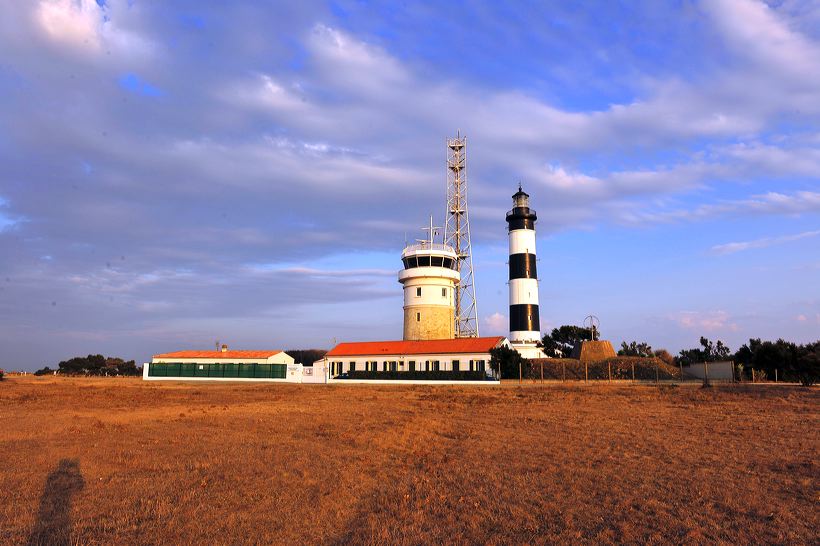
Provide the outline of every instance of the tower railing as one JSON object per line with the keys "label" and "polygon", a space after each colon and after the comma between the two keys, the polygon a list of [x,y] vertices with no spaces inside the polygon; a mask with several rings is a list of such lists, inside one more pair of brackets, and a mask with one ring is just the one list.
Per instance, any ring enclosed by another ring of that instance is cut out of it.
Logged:
{"label": "tower railing", "polygon": [[455,250],[450,246],[445,244],[437,243],[418,243],[416,244],[407,245],[404,249],[405,252],[408,251],[431,250],[436,251],[443,251],[455,254]]}
{"label": "tower railing", "polygon": [[527,207],[516,207],[506,212],[506,217],[508,218],[515,215],[521,214],[521,213],[529,215],[538,215],[534,209]]}

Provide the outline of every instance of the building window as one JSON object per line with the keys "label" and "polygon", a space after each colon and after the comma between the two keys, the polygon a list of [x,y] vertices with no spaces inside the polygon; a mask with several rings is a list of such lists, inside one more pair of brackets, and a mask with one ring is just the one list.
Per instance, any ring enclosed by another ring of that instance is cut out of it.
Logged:
{"label": "building window", "polygon": [[417,287],[416,292],[416,296],[419,297],[422,295],[422,289],[421,287]]}
{"label": "building window", "polygon": [[425,361],[425,371],[430,371],[430,361]]}
{"label": "building window", "polygon": [[447,295],[447,290],[446,288],[442,288],[442,297],[446,297]]}
{"label": "building window", "polygon": [[355,371],[356,365],[355,361],[349,363],[349,371]]}
{"label": "building window", "polygon": [[420,313],[417,313],[417,322],[420,322]]}
{"label": "building window", "polygon": [[434,361],[433,362],[433,371],[440,371],[440,362],[436,360]]}
{"label": "building window", "polygon": [[459,371],[460,361],[458,360],[453,360],[452,363],[452,371]]}
{"label": "building window", "polygon": [[483,360],[478,360],[477,363],[477,369],[476,371],[484,372],[485,370],[485,361]]}
{"label": "building window", "polygon": [[409,371],[413,372],[414,370],[415,372],[415,361],[409,361]]}

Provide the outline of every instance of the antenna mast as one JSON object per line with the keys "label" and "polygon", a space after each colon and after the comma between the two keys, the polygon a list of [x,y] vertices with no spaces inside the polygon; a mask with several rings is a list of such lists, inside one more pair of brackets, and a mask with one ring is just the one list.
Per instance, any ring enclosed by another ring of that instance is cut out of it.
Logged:
{"label": "antenna mast", "polygon": [[479,328],[477,318],[477,304],[475,292],[467,202],[466,151],[466,136],[462,138],[459,131],[456,138],[448,138],[446,142],[447,148],[447,212],[444,235],[444,242],[453,248],[458,256],[457,267],[460,274],[460,282],[455,289],[454,316],[454,332],[456,338],[479,337]]}

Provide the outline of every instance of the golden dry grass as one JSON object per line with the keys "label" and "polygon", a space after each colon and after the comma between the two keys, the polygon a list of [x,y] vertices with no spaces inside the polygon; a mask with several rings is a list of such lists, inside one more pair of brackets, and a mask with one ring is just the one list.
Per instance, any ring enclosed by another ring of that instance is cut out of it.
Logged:
{"label": "golden dry grass", "polygon": [[786,387],[665,388],[603,385],[468,387],[146,383],[135,379],[12,378],[0,385],[0,543],[55,542],[99,544],[254,543],[624,543],[818,543],[818,390]]}

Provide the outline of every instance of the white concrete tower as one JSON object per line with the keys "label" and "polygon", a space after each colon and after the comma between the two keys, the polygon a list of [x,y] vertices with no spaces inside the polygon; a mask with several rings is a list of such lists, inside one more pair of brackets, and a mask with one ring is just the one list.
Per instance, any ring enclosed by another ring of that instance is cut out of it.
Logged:
{"label": "white concrete tower", "polygon": [[455,337],[454,318],[454,305],[455,289],[459,282],[460,275],[457,269],[458,256],[452,247],[433,242],[439,228],[434,227],[431,217],[429,228],[423,228],[431,233],[429,239],[405,247],[402,253],[403,268],[398,275],[398,281],[404,285],[404,321],[403,340],[453,339]]}
{"label": "white concrete tower", "polygon": [[536,345],[541,339],[540,330],[538,283],[537,274],[535,224],[537,220],[536,211],[529,208],[529,195],[523,192],[519,183],[518,191],[512,196],[513,208],[506,215],[509,233],[509,279],[510,341],[513,347],[526,358],[538,358],[544,356],[542,351]]}

